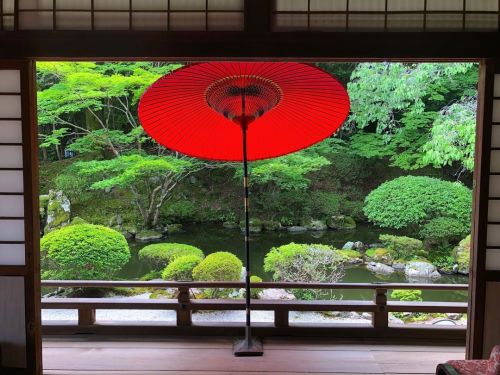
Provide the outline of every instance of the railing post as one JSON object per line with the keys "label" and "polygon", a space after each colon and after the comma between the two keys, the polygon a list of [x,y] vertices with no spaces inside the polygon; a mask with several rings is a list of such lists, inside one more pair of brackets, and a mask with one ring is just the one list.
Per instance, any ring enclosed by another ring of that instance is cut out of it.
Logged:
{"label": "railing post", "polygon": [[375,329],[384,329],[388,328],[388,322],[387,299],[387,289],[382,288],[375,289],[374,301],[376,305],[376,310],[372,316],[372,324]]}
{"label": "railing post", "polygon": [[94,324],[96,320],[96,313],[95,309],[87,308],[79,308],[78,311],[78,325],[81,326],[89,326]]}
{"label": "railing post", "polygon": [[277,327],[288,327],[289,325],[289,312],[287,309],[283,309],[278,306],[277,305],[274,311],[274,326]]}
{"label": "railing post", "polygon": [[190,299],[189,291],[189,287],[185,287],[181,286],[182,287],[178,287],[178,300],[179,306],[177,310],[177,326],[190,326],[192,323],[192,312],[188,305],[189,305]]}

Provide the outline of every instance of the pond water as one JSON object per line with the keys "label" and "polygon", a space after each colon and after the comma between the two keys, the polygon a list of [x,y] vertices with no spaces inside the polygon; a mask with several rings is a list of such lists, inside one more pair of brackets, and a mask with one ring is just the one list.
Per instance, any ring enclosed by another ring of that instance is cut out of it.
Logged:
{"label": "pond water", "polygon": [[[272,275],[263,271],[263,263],[265,255],[271,248],[292,242],[301,243],[318,243],[331,245],[340,249],[348,241],[361,241],[366,244],[378,242],[378,237],[382,231],[366,225],[359,225],[355,230],[337,231],[331,230],[319,232],[313,232],[291,233],[286,231],[266,232],[251,235],[251,266],[252,274],[258,275],[266,281],[271,281]],[[173,242],[189,244],[198,247],[203,250],[206,255],[219,251],[225,251],[233,253],[244,261],[244,237],[239,229],[225,229],[219,224],[199,224],[185,226],[183,231],[162,239],[161,242]],[[372,273],[363,265],[347,267],[341,282],[357,282],[361,283],[382,282],[407,282],[403,273],[395,273],[389,276],[383,276]],[[138,259],[138,250],[150,243],[136,242],[130,242],[132,257],[129,263],[124,267],[119,275],[120,278],[131,280],[138,279],[149,271],[149,267]],[[463,292],[423,291],[423,298],[428,301],[467,301],[467,294]],[[372,299],[372,291],[345,290],[340,292],[343,299]],[[437,282],[450,284],[468,283],[468,277],[457,275],[444,275]]]}

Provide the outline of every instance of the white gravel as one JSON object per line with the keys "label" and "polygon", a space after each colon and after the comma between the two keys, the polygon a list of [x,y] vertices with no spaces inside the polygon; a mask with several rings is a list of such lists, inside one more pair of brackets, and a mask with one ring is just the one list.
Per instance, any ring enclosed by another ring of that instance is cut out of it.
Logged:
{"label": "white gravel", "polygon": [[[175,311],[163,310],[125,310],[101,309],[96,311],[96,321],[162,321],[169,322],[176,321],[176,315]],[[316,312],[295,312],[291,311],[289,316],[290,322],[297,323],[346,323],[350,324],[355,323],[363,324],[370,323],[370,320],[360,318],[354,319],[327,316]],[[196,312],[191,319],[195,322],[245,322],[245,312],[239,310],[231,311]],[[42,310],[42,321],[77,321],[77,310],[49,309],[51,310]],[[253,322],[274,322],[274,311],[262,311],[254,310],[251,314],[251,318]],[[145,293],[131,297],[135,299],[148,299],[151,293]]]}

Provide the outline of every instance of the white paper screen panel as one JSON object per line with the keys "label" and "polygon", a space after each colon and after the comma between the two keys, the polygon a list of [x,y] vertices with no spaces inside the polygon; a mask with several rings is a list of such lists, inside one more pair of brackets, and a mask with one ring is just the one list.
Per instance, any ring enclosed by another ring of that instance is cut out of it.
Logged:
{"label": "white paper screen panel", "polygon": [[21,4],[19,9],[19,30],[42,30],[46,29],[71,30],[155,30],[163,31],[176,30],[194,31],[199,30],[223,30],[234,31],[243,30],[244,8],[244,0],[92,0],[40,0],[19,0]]}
{"label": "white paper screen panel", "polygon": [[492,128],[492,140],[491,147],[496,148],[500,148],[500,125],[493,125]]}
{"label": "white paper screen panel", "polygon": [[0,264],[2,265],[17,266],[21,266],[25,264],[25,244],[0,244]]}
{"label": "white paper screen panel", "polygon": [[490,175],[489,192],[489,197],[492,198],[500,198],[500,175],[492,175],[491,177]]}
{"label": "white paper screen panel", "polygon": [[494,87],[494,96],[498,98],[500,98],[500,74],[496,74],[495,76]]}
{"label": "white paper screen panel", "polygon": [[17,276],[0,276],[0,347],[2,355],[1,360],[2,365],[8,367],[22,368],[26,367],[26,337],[25,314],[25,301],[24,278]]}
{"label": "white paper screen panel", "polygon": [[0,120],[0,143],[22,143],[22,125],[20,120],[3,120],[5,121]]}
{"label": "white paper screen panel", "polygon": [[487,249],[486,254],[486,270],[499,271],[500,271],[500,249]]}
{"label": "white paper screen panel", "polygon": [[500,247],[500,224],[489,224],[487,227],[487,247]]}
{"label": "white paper screen panel", "polygon": [[493,150],[491,152],[490,171],[493,173],[500,173],[500,150]]}
{"label": "white paper screen panel", "polygon": [[497,122],[500,123],[500,99],[498,99],[493,101],[493,122]]}
{"label": "white paper screen panel", "polygon": [[21,195],[0,195],[0,217],[24,217],[24,197]]}
{"label": "white paper screen panel", "polygon": [[13,170],[0,170],[0,193],[23,193],[23,171]]}
{"label": "white paper screen panel", "polygon": [[0,168],[22,168],[23,164],[22,157],[22,146],[18,145],[0,145]]}
{"label": "white paper screen panel", "polygon": [[340,19],[343,15],[347,20],[344,30],[402,31],[494,31],[499,29],[499,5],[497,0],[275,0],[274,13],[274,29],[278,31],[299,30],[323,30],[340,29]]}
{"label": "white paper screen panel", "polygon": [[491,200],[489,201],[488,210],[488,221],[491,222],[496,222],[500,223],[500,200]]}

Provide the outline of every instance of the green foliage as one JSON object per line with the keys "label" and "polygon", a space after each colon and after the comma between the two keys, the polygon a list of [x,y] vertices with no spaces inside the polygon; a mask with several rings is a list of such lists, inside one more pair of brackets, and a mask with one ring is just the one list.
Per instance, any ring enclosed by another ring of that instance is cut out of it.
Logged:
{"label": "green foliage", "polygon": [[345,258],[348,259],[356,259],[361,258],[361,254],[360,252],[356,250],[340,249],[335,251],[339,254]]}
{"label": "green foliage", "polygon": [[339,194],[334,192],[319,191],[315,191],[311,193],[310,211],[313,216],[314,214],[314,218],[321,219],[325,219],[333,215],[339,214],[341,211],[340,204],[341,206],[341,198]]}
{"label": "green foliage", "polygon": [[[344,273],[344,266],[343,268],[344,257],[333,248],[329,246],[320,244],[298,244],[293,243],[272,248],[266,255],[264,261],[264,271],[273,273],[273,279],[277,281],[294,282],[336,282],[340,280]],[[311,291],[297,290],[293,293],[299,298],[309,298],[312,296],[318,297],[321,291]]]}
{"label": "green foliage", "polygon": [[416,255],[419,251],[423,249],[423,244],[420,240],[404,236],[396,236],[384,234],[379,236],[379,240],[388,248],[396,252],[398,258],[404,259],[408,259]]}
{"label": "green foliage", "polygon": [[462,223],[458,220],[454,218],[444,217],[438,217],[432,219],[421,227],[422,228],[419,233],[421,238],[423,238],[428,248],[439,247],[444,247],[449,248],[453,245],[458,243],[468,232]]}
{"label": "green foliage", "polygon": [[[305,150],[277,158],[252,163],[250,185],[263,185],[267,187],[271,186],[283,190],[291,190],[293,191],[306,189],[309,185],[310,181],[306,175],[311,172],[316,171],[329,164],[329,161],[324,157],[310,150]],[[242,168],[238,168],[237,175],[240,176]]]}
{"label": "green foliage", "polygon": [[[193,270],[192,274],[195,281],[239,281],[241,276],[242,266],[243,268],[242,262],[233,254],[226,252],[217,252],[210,254],[197,266]],[[212,298],[227,297],[230,291],[231,290],[220,288],[219,288],[205,290],[205,294]]]}
{"label": "green foliage", "polygon": [[465,97],[460,100],[442,109],[433,124],[431,135],[431,139],[424,145],[423,150],[425,152],[423,160],[437,167],[448,165],[452,165],[457,162],[462,164],[463,168],[472,172],[474,165],[474,155],[477,103],[476,97]]}
{"label": "green foliage", "polygon": [[[251,298],[255,298],[254,299],[258,298],[259,293],[263,291],[263,289],[261,288],[252,288],[251,291]],[[255,275],[251,275],[250,278],[250,282],[253,283],[259,283],[263,281],[264,280],[260,277]]]}
{"label": "green foliage", "polygon": [[193,279],[199,281],[236,281],[240,280],[241,272],[243,266],[241,261],[233,254],[226,252],[216,252],[208,255],[193,271]]}
{"label": "green foliage", "polygon": [[469,231],[471,218],[472,198],[471,190],[461,184],[423,176],[404,176],[384,183],[370,193],[365,200],[364,213],[371,222],[383,228],[404,229],[414,233],[418,233],[419,227],[436,217],[449,217],[457,220],[465,232]]}
{"label": "green foliage", "polygon": [[401,289],[397,290],[393,290],[390,296],[391,296],[392,299],[396,299],[400,301],[415,302],[419,302],[423,301],[422,295],[422,291],[420,290],[408,290]]}
{"label": "green foliage", "polygon": [[189,281],[193,279],[192,273],[194,268],[200,264],[202,260],[202,257],[195,255],[187,255],[185,256],[178,257],[170,263],[168,265],[164,270],[162,274],[162,278],[166,280],[185,281]]}
{"label": "green foliage", "polygon": [[89,224],[75,224],[48,233],[41,240],[42,269],[46,270],[43,275],[44,278],[87,280],[111,279],[130,259],[130,253],[127,241],[122,234],[112,229],[101,226]]}
{"label": "green foliage", "polygon": [[148,245],[141,249],[138,254],[140,260],[145,262],[153,269],[161,269],[165,267],[170,263],[181,257],[191,255],[197,256],[203,259],[204,255],[203,252],[198,248],[187,244],[171,243],[157,243],[155,244]]}
{"label": "green foliage", "polygon": [[[350,128],[364,131],[353,135],[351,152],[369,158],[388,158],[392,165],[406,170],[410,170],[422,167],[430,163],[434,165],[444,165],[452,161],[456,161],[465,165],[469,164],[470,146],[470,131],[461,132],[458,136],[444,136],[446,129],[450,129],[454,121],[443,119],[443,115],[448,115],[447,105],[454,100],[475,95],[478,75],[478,66],[474,64],[446,64],[365,63],[357,65],[347,86],[351,101],[351,114],[349,121]],[[454,117],[464,121],[462,128],[470,129],[469,123],[475,119],[475,112],[465,111],[460,112],[450,108]],[[453,145],[453,155],[447,157],[446,152],[451,150],[449,145]],[[427,134],[431,131],[435,134],[429,143]],[[467,145],[466,150],[459,150],[462,143]],[[426,152],[422,151],[425,144]]]}

